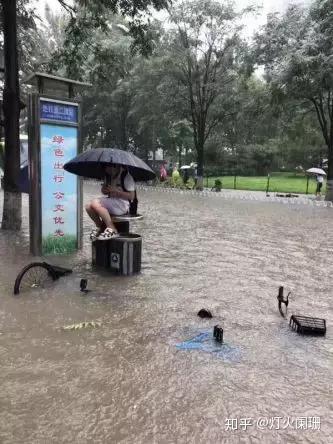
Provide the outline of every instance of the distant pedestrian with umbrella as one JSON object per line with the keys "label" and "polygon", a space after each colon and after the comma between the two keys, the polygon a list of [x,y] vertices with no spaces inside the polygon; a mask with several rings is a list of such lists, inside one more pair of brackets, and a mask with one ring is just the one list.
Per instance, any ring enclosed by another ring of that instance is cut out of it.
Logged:
{"label": "distant pedestrian with umbrella", "polygon": [[183,177],[183,181],[185,185],[186,185],[189,179],[189,173],[191,169],[191,166],[187,165],[183,165],[180,169],[182,173]]}
{"label": "distant pedestrian with umbrella", "polygon": [[316,196],[321,196],[321,191],[323,184],[324,180],[324,176],[326,176],[326,172],[323,169],[314,167],[309,169],[308,168],[307,173],[309,173],[315,175],[316,179],[316,185],[317,183],[316,190]]}
{"label": "distant pedestrian with umbrella", "polygon": [[[90,235],[91,240],[106,240],[118,235],[117,231],[112,221],[112,216],[128,214],[130,211],[131,201],[136,200],[135,181],[146,181],[155,179],[155,174],[147,164],[132,153],[114,148],[97,148],[83,152],[65,164],[64,169],[69,172],[80,176],[104,180],[101,190],[104,195],[101,199],[95,199],[86,206],[86,210],[89,216],[94,222],[96,226],[92,231]],[[102,232],[105,223],[106,229]]]}
{"label": "distant pedestrian with umbrella", "polygon": [[160,167],[160,182],[164,182],[167,178],[167,173],[164,162]]}
{"label": "distant pedestrian with umbrella", "polygon": [[316,189],[316,196],[321,196],[321,190],[324,180],[324,176],[320,174],[316,175],[317,188]]}

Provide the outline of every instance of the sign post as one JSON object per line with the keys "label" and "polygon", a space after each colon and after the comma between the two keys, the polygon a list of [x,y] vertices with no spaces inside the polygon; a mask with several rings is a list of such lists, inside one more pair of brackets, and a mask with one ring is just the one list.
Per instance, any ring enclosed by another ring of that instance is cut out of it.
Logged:
{"label": "sign post", "polygon": [[[73,99],[73,86],[78,85],[89,85],[67,79],[37,73],[29,77],[26,83],[37,83],[38,93],[29,94],[28,118],[29,154],[29,173],[30,187],[29,200],[30,238],[30,249],[32,254],[37,256],[46,255],[69,254],[81,247],[82,227],[82,184],[78,177],[66,172],[62,166],[81,151],[81,120],[80,103]],[[64,98],[64,87],[68,87],[68,97]]]}

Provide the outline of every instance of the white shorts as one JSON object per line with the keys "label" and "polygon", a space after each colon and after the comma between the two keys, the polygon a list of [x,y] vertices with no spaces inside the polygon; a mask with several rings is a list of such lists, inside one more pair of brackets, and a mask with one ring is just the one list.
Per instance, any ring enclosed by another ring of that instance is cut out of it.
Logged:
{"label": "white shorts", "polygon": [[99,200],[102,206],[108,210],[111,215],[119,216],[122,215],[127,214],[129,209],[129,202],[125,200],[117,198],[109,197],[103,197],[99,199]]}

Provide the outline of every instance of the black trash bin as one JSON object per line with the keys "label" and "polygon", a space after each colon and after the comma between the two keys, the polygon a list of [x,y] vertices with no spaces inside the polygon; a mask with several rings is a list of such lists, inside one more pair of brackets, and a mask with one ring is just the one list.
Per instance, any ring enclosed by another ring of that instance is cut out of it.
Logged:
{"label": "black trash bin", "polygon": [[110,240],[104,241],[106,240],[96,240],[92,242],[92,265],[105,268],[109,268],[109,248]]}
{"label": "black trash bin", "polygon": [[132,275],[141,271],[142,240],[140,235],[132,233],[123,234],[111,240],[110,245],[109,257],[110,261],[110,270],[115,273],[123,275]]}
{"label": "black trash bin", "polygon": [[92,243],[92,259],[93,265],[99,266],[109,270],[113,273],[121,275],[130,275],[138,273],[141,271],[142,239],[140,235],[132,233],[123,233],[118,236],[107,241],[103,240],[97,240]]}

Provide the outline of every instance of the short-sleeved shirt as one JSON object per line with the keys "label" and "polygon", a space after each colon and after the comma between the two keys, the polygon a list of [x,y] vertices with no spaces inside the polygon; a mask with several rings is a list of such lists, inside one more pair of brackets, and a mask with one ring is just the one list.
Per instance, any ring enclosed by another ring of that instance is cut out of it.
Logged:
{"label": "short-sleeved shirt", "polygon": [[317,175],[316,178],[318,183],[323,183],[324,179],[322,175]]}

